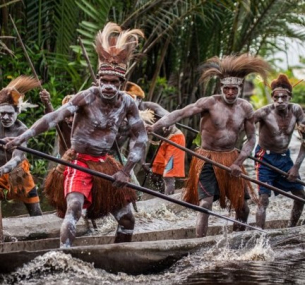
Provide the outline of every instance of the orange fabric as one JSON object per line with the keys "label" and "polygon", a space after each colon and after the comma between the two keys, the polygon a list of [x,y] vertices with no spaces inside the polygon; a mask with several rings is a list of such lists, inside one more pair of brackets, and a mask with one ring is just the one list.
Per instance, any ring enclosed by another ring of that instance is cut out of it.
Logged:
{"label": "orange fabric", "polygon": [[[184,165],[185,159],[185,152],[172,145],[168,143],[163,141],[155,158],[152,168],[152,172],[158,174],[162,175],[164,177],[185,177],[185,169]],[[180,133],[178,134],[174,134],[168,139],[173,142],[182,146],[185,147],[185,139],[184,134]]]}
{"label": "orange fabric", "polygon": [[[35,203],[39,202],[39,196],[37,195],[33,197],[29,197],[29,192],[35,188],[35,183],[32,176],[30,172],[30,165],[27,160],[23,160],[11,173],[7,173],[0,177],[0,199],[14,200],[18,200],[27,203]],[[13,179],[14,174],[18,176],[18,179]],[[18,183],[15,181],[18,180]]]}

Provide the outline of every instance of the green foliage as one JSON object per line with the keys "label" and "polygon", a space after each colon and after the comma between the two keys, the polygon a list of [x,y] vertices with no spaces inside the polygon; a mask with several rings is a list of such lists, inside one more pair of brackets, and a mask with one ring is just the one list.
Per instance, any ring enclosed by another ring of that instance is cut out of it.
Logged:
{"label": "green foliage", "polygon": [[37,176],[43,177],[47,172],[47,161],[46,161],[42,159],[36,159],[33,163],[30,168],[32,175]]}
{"label": "green foliage", "polygon": [[[110,0],[97,0],[93,2],[86,0],[76,0],[75,2],[78,7],[84,14],[83,21],[81,21],[77,30],[81,37],[89,58],[92,66],[94,70],[96,70],[98,61],[96,53],[93,45],[91,44],[94,42],[97,32],[103,28],[107,21],[110,10],[114,1]],[[80,45],[71,45],[72,50],[78,54],[82,53]],[[82,64],[85,65],[84,58]]]}
{"label": "green foliage", "polygon": [[261,79],[257,78],[254,80],[253,80],[255,87],[254,94],[251,96],[250,101],[255,109],[258,109],[270,103],[270,95],[267,93],[270,92],[266,86],[265,86]]}
{"label": "green foliage", "polygon": [[201,145],[201,135],[199,132],[196,136],[196,137],[193,141],[192,143],[198,147],[202,146]]}
{"label": "green foliage", "polygon": [[[165,77],[158,77],[156,83],[155,94],[157,94],[156,98],[156,102],[157,102],[167,110],[171,111],[177,109],[178,105],[178,101],[173,98],[176,98],[177,91],[175,87],[169,85]],[[149,89],[148,85],[146,88]]]}

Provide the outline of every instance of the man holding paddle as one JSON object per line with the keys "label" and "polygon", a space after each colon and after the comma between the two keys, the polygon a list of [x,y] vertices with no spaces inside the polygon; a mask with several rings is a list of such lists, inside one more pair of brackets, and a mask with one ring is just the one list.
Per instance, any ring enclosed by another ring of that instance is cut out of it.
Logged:
{"label": "man holding paddle", "polygon": [[[118,222],[115,242],[126,242],[131,241],[135,221],[129,204],[137,198],[133,189],[123,187],[129,180],[131,170],[144,154],[145,145],[147,141],[147,134],[143,123],[139,116],[138,108],[132,98],[119,89],[124,82],[127,64],[138,43],[138,37],[144,37],[142,31],[136,29],[124,31],[116,24],[108,23],[96,37],[96,48],[99,58],[99,85],[80,92],[68,103],[51,113],[45,115],[39,120],[27,131],[7,144],[8,149],[19,145],[24,141],[45,131],[54,126],[68,116],[75,114],[71,132],[71,149],[64,155],[72,156],[72,163],[76,165],[102,172],[109,175],[113,175],[114,183],[96,177],[68,166],[65,171],[64,184],[56,183],[64,187],[64,191],[67,207],[61,229],[60,243],[62,247],[70,247],[75,239],[76,224],[81,215],[82,207],[87,208],[88,218],[93,219],[101,217],[111,213]],[[123,167],[112,157],[108,153],[113,144],[121,124],[126,116],[132,132],[131,140],[132,148],[128,156],[127,162]],[[122,41],[117,41],[119,36]]]}
{"label": "man holding paddle", "polygon": [[[273,104],[268,105],[257,110],[254,114],[255,122],[259,124],[259,141],[255,153],[256,158],[273,166],[283,171],[288,172],[287,178],[283,176],[279,173],[265,165],[257,162],[256,167],[257,178],[261,181],[286,191],[290,191],[294,195],[304,199],[305,197],[303,186],[295,181],[299,176],[299,168],[305,156],[305,149],[304,142],[302,142],[298,156],[295,163],[293,165],[288,147],[290,143],[292,135],[296,125],[300,127],[300,131],[303,140],[304,133],[305,117],[301,105],[290,103],[292,96],[292,87],[286,75],[281,74],[277,79],[273,80],[271,84]],[[265,228],[266,212],[271,194],[271,190],[263,186],[259,186],[259,193],[260,197],[256,217],[257,226]],[[299,219],[303,211],[304,203],[294,200],[289,225],[291,227],[296,226]]]}
{"label": "man holding paddle", "polygon": [[[158,129],[169,126],[184,118],[201,113],[202,117],[200,126],[201,140],[201,146],[196,152],[226,166],[230,167],[230,173],[194,157],[191,164],[184,199],[189,202],[211,210],[213,201],[219,199],[222,208],[228,206],[236,210],[236,219],[244,222],[248,219],[249,209],[245,199],[246,189],[249,185],[238,176],[244,171],[242,164],[255,146],[255,127],[253,117],[254,112],[250,103],[243,99],[239,98],[244,78],[249,74],[254,72],[260,74],[265,80],[270,66],[261,59],[244,54],[239,56],[226,56],[221,59],[217,57],[211,58],[202,67],[203,72],[201,78],[203,80],[215,75],[220,78],[221,88],[221,94],[202,98],[180,110],[175,111],[165,116],[152,126],[148,126],[147,130],[153,132]],[[197,237],[206,236],[208,227],[208,214],[198,213],[196,233]],[[240,153],[236,152],[235,147],[239,134],[244,129],[248,140],[243,146]],[[246,228],[234,224],[234,230],[243,230]]]}

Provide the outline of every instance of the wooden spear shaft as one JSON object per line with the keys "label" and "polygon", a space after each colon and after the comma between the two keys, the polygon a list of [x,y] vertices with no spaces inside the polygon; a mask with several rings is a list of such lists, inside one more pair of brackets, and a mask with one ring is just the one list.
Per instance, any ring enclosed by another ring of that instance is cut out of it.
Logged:
{"label": "wooden spear shaft", "polygon": [[90,62],[87,52],[83,43],[81,37],[78,37],[79,43],[81,47],[83,55],[87,63],[87,67],[88,67],[93,81],[96,83],[97,83],[96,77]]}
{"label": "wooden spear shaft", "polygon": [[[15,30],[20,43],[25,55],[27,60],[36,79],[39,83],[40,85],[40,89],[42,92],[43,88],[36,72],[32,62],[24,45],[21,37],[13,19],[9,13],[9,15]],[[56,125],[56,129],[61,139],[65,146],[65,147],[67,151],[68,147],[65,140],[61,130],[58,125]],[[53,105],[52,108],[53,110]]]}
{"label": "wooden spear shaft", "polygon": [[[215,216],[238,224],[244,226],[248,227],[252,229],[257,230],[261,232],[266,233],[267,232],[261,229],[239,221],[216,213],[207,209],[179,200],[173,198],[145,187],[143,187],[127,182],[126,186],[134,189],[160,198],[191,209],[197,211],[207,214]],[[36,150],[21,146],[17,146],[16,148],[22,151],[50,160],[55,162],[81,171],[89,174],[95,176],[114,182],[114,178],[111,176],[97,171],[91,170],[93,169],[84,168],[80,166],[69,162],[38,151]],[[6,141],[0,140],[0,144],[5,145]]]}
{"label": "wooden spear shaft", "polygon": [[[208,158],[197,153],[169,140],[153,132],[151,132],[151,134],[164,141],[196,157],[214,165],[229,172],[231,172],[230,168],[214,161]],[[300,202],[305,203],[305,199],[303,199],[299,197],[292,194],[286,192],[278,188],[268,184],[252,178],[242,173],[240,176],[241,177],[254,183],[265,187],[281,194],[285,196],[293,199]]]}

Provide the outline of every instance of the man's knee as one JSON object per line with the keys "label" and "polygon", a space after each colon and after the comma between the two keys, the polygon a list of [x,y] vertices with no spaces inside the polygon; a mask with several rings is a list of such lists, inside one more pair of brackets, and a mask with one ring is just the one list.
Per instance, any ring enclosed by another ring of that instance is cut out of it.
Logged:
{"label": "man's knee", "polygon": [[134,229],[135,221],[134,215],[133,215],[129,205],[126,206],[119,210],[114,213],[113,214],[119,225],[126,229]]}
{"label": "man's knee", "polygon": [[83,195],[71,195],[72,193],[67,196],[67,213],[73,213],[74,216],[79,219],[81,216],[82,209],[83,205],[84,199]]}
{"label": "man's knee", "polygon": [[213,199],[213,197],[210,197],[202,199],[199,201],[199,206],[210,210],[212,209]]}
{"label": "man's knee", "polygon": [[40,216],[42,215],[42,211],[40,207],[40,203],[39,202],[37,203],[24,203],[27,209],[30,216]]}
{"label": "man's knee", "polygon": [[259,205],[265,209],[268,207],[269,203],[269,198],[268,194],[261,194],[260,197],[259,201]]}

